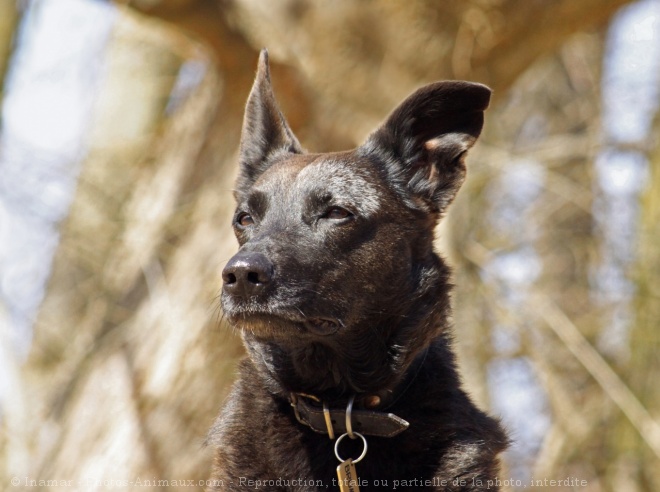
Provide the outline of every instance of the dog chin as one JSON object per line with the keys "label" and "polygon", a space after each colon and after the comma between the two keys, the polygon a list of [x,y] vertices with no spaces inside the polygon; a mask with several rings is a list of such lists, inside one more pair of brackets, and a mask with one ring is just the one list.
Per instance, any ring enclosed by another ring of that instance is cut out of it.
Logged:
{"label": "dog chin", "polygon": [[339,331],[341,327],[340,321],[327,317],[315,317],[289,316],[280,314],[253,312],[226,312],[226,317],[231,324],[243,332],[249,333],[261,339],[276,339],[312,336],[313,337],[324,337],[333,335]]}

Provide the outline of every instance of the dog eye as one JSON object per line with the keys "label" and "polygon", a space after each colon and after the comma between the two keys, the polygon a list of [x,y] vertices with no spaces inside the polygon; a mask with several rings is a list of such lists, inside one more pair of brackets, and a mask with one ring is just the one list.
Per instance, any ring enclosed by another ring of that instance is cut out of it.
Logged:
{"label": "dog eye", "polygon": [[325,212],[322,216],[323,219],[338,220],[345,219],[353,216],[353,214],[347,210],[340,207],[332,207]]}
{"label": "dog eye", "polygon": [[247,213],[243,212],[238,215],[236,219],[236,224],[237,224],[242,227],[246,227],[255,223],[251,215]]}

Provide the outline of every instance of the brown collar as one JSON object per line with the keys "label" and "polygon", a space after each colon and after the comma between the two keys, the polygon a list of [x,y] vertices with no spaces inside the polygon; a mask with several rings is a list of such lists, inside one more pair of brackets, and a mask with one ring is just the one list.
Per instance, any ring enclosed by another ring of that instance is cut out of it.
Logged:
{"label": "brown collar", "polygon": [[[317,433],[328,434],[331,439],[347,432],[347,408],[330,408],[314,396],[301,393],[291,393],[290,399],[297,421],[309,427]],[[391,413],[366,410],[348,410],[353,431],[368,435],[382,437],[393,437],[407,429],[409,425],[407,421]]]}
{"label": "brown collar", "polygon": [[290,402],[297,420],[318,433],[329,435],[330,439],[334,439],[336,435],[347,433],[352,435],[352,431],[379,437],[394,437],[409,428],[409,422],[390,412],[369,410],[378,406],[390,407],[400,399],[416,379],[426,359],[429,349],[427,348],[416,359],[403,384],[396,393],[386,392],[382,396],[376,394],[361,397],[361,403],[366,409],[352,409],[354,397],[350,399],[346,408],[331,408],[314,395],[294,392],[290,394]]}

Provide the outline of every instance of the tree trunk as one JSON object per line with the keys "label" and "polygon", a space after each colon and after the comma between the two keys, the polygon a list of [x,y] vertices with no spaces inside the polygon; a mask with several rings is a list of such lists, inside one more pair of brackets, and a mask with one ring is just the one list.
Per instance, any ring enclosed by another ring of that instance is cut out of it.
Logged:
{"label": "tree trunk", "polygon": [[[35,327],[35,336],[27,373],[30,382],[40,389],[31,407],[36,424],[33,444],[40,450],[32,464],[31,477],[64,476],[76,480],[138,477],[146,474],[164,478],[197,478],[206,468],[198,444],[211,420],[196,418],[198,412],[207,417],[217,410],[218,399],[200,396],[217,393],[220,397],[230,362],[238,353],[236,342],[212,329],[212,304],[220,261],[233,247],[227,235],[217,230],[207,232],[209,212],[226,218],[228,200],[208,204],[210,189],[191,198],[187,187],[195,173],[220,96],[221,83],[214,68],[201,49],[179,36],[129,16],[120,16],[108,53],[108,75],[101,90],[92,131],[90,152],[82,168],[76,196],[65,224],[45,299]],[[196,68],[198,79],[193,90],[183,95],[169,118],[162,119],[184,58]],[[184,458],[173,459],[171,452],[183,453]],[[172,45],[180,52],[174,53],[167,46]],[[180,401],[194,402],[183,407]],[[167,439],[155,437],[165,432]]]}
{"label": "tree trunk", "polygon": [[[637,257],[633,278],[636,288],[634,304],[634,317],[629,339],[630,351],[625,376],[630,388],[653,418],[660,423],[660,395],[657,377],[660,372],[660,335],[657,327],[660,316],[660,287],[657,282],[660,269],[660,250],[658,246],[660,235],[660,143],[656,138],[655,146],[649,156],[649,174],[646,188],[640,202]],[[620,415],[606,436],[615,453],[608,471],[608,478],[619,490],[644,491],[660,490],[660,470],[657,465],[658,457],[646,444],[628,420]],[[657,116],[651,135],[660,135],[660,112]],[[660,436],[655,435],[656,443]]]}
{"label": "tree trunk", "polygon": [[[13,472],[25,472],[29,465],[29,450],[27,440],[29,433],[29,425],[25,416],[26,409],[24,397],[24,385],[19,368],[19,363],[11,333],[10,316],[2,298],[0,298],[0,373],[3,377],[3,391],[0,395],[0,432],[6,436],[0,440],[4,444],[0,453],[1,461],[6,464],[0,471],[0,479],[4,484],[6,478],[11,476]],[[7,73],[14,50],[14,40],[18,30],[21,16],[16,2],[5,0],[0,3],[0,101],[3,99]],[[5,211],[0,203],[0,222],[4,219]],[[2,128],[2,116],[0,112],[0,131]]]}
{"label": "tree trunk", "polygon": [[4,87],[5,77],[13,50],[13,46],[14,38],[17,32],[20,16],[16,1],[5,0],[0,3],[0,101],[4,93]]}

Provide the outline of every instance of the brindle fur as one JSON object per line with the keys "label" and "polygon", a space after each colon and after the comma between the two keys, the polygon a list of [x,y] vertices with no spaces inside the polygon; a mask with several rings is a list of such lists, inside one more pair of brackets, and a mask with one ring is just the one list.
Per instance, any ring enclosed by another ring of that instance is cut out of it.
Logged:
{"label": "brindle fur", "polygon": [[[223,309],[228,320],[240,330],[249,356],[239,365],[239,377],[208,439],[217,448],[212,476],[218,490],[247,490],[259,485],[261,490],[338,490],[333,480],[338,463],[333,451],[334,441],[297,422],[288,399],[291,392],[311,393],[334,406],[345,405],[349,396],[382,395],[382,409],[409,421],[411,427],[394,438],[367,437],[369,448],[365,459],[356,466],[362,491],[393,489],[398,484],[398,490],[497,490],[498,455],[508,442],[497,421],[480,412],[461,388],[450,341],[450,270],[433,249],[434,227],[462,184],[465,174],[464,156],[480,134],[491,91],[483,85],[459,81],[439,82],[423,87],[407,98],[357,150],[324,154],[305,154],[276,105],[270,84],[266,51],[261,54],[256,80],[248,101],[240,148],[240,173],[235,194],[238,205],[233,225],[241,248],[224,272]],[[344,439],[341,452],[346,456],[360,451],[361,445]],[[309,485],[318,479],[324,486]]]}

